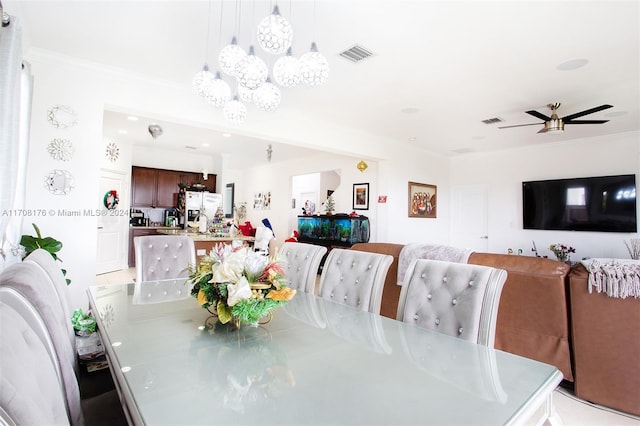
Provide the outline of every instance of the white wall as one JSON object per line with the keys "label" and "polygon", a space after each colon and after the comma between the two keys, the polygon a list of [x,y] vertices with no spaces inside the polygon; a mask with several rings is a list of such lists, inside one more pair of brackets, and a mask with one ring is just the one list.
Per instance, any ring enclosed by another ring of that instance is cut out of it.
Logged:
{"label": "white wall", "polygon": [[524,254],[531,255],[531,240],[535,241],[539,254],[554,257],[548,247],[554,243],[564,243],[577,249],[571,260],[578,260],[584,257],[610,257],[629,258],[628,253],[624,244],[625,240],[638,237],[638,233],[610,233],[563,231],[522,230],[522,204],[521,185],[522,181],[624,174],[636,174],[636,180],[640,174],[640,136],[638,132],[558,143],[543,139],[549,135],[541,135],[541,144],[536,147],[512,150],[489,154],[470,154],[454,157],[451,161],[451,185],[479,184],[488,186],[488,218],[489,252],[506,253],[508,248],[523,249]]}

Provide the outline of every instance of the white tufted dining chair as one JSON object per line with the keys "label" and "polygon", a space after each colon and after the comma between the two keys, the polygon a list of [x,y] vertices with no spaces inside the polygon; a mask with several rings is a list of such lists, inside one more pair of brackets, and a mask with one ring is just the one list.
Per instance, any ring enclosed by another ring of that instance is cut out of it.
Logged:
{"label": "white tufted dining chair", "polygon": [[[0,348],[0,424],[15,425],[28,424],[67,425],[71,423],[67,408],[67,403],[59,367],[54,348],[45,324],[35,308],[24,296],[14,289],[7,287],[0,287],[0,334],[2,341]],[[77,418],[75,424],[82,424],[83,418]],[[80,405],[79,398],[75,405]]]}
{"label": "white tufted dining chair", "polygon": [[393,260],[393,256],[376,253],[341,249],[333,249],[328,253],[321,275],[318,293],[320,297],[339,303],[349,305],[364,311],[379,314],[381,305],[382,291],[387,272]]}
{"label": "white tufted dining chair", "polygon": [[64,311],[59,301],[57,292],[44,270],[34,263],[30,262],[15,263],[1,272],[0,277],[0,288],[14,290],[31,303],[47,328],[48,334],[54,347],[63,387],[66,396],[67,408],[71,424],[79,424],[83,422],[83,415],[80,400],[80,395],[75,366],[76,359],[75,346],[69,342],[68,329],[71,319]]}
{"label": "white tufted dining chair", "polygon": [[286,259],[285,272],[290,287],[299,290],[309,293],[314,293],[317,274],[322,258],[327,253],[327,248],[323,246],[297,242],[285,242],[280,250],[280,256]]}
{"label": "white tufted dining chair", "polygon": [[499,301],[502,289],[508,273],[504,270],[484,266],[423,259],[416,259],[411,262],[406,272],[401,292],[397,314],[397,320],[412,324],[493,348]]}
{"label": "white tufted dining chair", "polygon": [[188,272],[187,267],[196,265],[195,245],[192,238],[184,235],[149,235],[134,238],[136,265],[136,282],[150,281],[177,278],[188,278]]}

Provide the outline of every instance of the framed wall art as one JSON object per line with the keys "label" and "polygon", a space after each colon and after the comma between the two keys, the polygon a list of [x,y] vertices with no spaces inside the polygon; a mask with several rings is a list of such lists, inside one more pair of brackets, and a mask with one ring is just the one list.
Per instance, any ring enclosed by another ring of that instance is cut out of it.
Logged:
{"label": "framed wall art", "polygon": [[408,182],[408,217],[427,218],[436,218],[437,206],[437,186],[433,185],[414,182]]}
{"label": "framed wall art", "polygon": [[353,185],[353,210],[369,210],[369,183],[358,183]]}

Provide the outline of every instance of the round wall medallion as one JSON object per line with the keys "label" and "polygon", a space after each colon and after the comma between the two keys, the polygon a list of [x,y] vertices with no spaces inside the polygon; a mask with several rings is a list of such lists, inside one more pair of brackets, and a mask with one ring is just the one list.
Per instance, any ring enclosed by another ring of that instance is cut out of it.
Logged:
{"label": "round wall medallion", "polygon": [[53,169],[46,175],[44,183],[46,188],[54,195],[66,195],[74,188],[75,184],[75,180],[69,171],[63,170]]}
{"label": "round wall medallion", "polygon": [[49,108],[47,118],[51,125],[57,128],[65,128],[72,127],[77,125],[77,115],[74,110],[70,107],[65,105],[59,105]]}
{"label": "round wall medallion", "polygon": [[113,142],[109,142],[106,147],[105,154],[105,155],[111,162],[115,162],[118,159],[119,155],[119,148],[117,144]]}
{"label": "round wall medallion", "polygon": [[53,159],[63,161],[69,161],[72,157],[75,151],[74,147],[70,140],[66,139],[60,139],[56,138],[52,139],[47,147],[49,153]]}

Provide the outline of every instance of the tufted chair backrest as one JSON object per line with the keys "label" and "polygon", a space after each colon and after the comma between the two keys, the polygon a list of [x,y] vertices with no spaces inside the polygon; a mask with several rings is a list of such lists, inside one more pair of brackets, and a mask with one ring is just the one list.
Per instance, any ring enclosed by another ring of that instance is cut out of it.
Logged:
{"label": "tufted chair backrest", "polygon": [[280,255],[286,260],[285,273],[290,287],[299,290],[314,294],[316,280],[319,267],[322,258],[327,251],[327,248],[323,246],[297,242],[285,242],[280,251]]}
{"label": "tufted chair backrest", "polygon": [[500,297],[507,274],[505,270],[483,266],[423,259],[415,259],[409,266],[406,272],[400,296],[397,316],[398,320],[490,347],[494,346],[497,314]]}
{"label": "tufted chair backrest", "polygon": [[380,310],[383,285],[389,268],[393,260],[392,256],[383,254],[341,249],[332,249],[327,256],[320,278],[319,296],[326,299],[355,307],[361,310],[379,314]]}
{"label": "tufted chair backrest", "polygon": [[149,235],[134,238],[136,265],[136,282],[168,279],[175,278],[188,277],[188,272],[187,267],[196,265],[195,246],[193,238],[183,235]]}
{"label": "tufted chair backrest", "polygon": [[[46,327],[37,311],[29,301],[16,290],[3,286],[0,290],[0,334],[2,341],[0,348],[0,424],[40,424],[55,425],[70,424],[61,378],[52,343]],[[80,405],[79,396],[76,405]]]}
{"label": "tufted chair backrest", "polygon": [[[50,253],[43,249],[37,249],[32,252],[23,260],[28,263],[34,263],[45,272],[50,280],[51,285],[55,288],[62,311],[67,319],[67,332],[74,355],[76,352],[76,348],[75,333],[70,320],[73,314],[71,307],[71,303],[70,292],[66,280],[59,263],[52,257]],[[77,360],[74,360],[75,372],[78,373],[78,369]]]}
{"label": "tufted chair backrest", "polygon": [[59,301],[57,292],[49,277],[41,267],[31,262],[22,262],[14,264],[2,271],[0,275],[0,288],[9,288],[14,290],[30,302],[46,326],[49,335],[55,351],[68,405],[68,410],[71,423],[76,424],[83,421],[83,416],[80,401],[79,389],[75,367],[76,358],[75,347],[70,343],[68,333],[68,325],[71,319],[64,311]]}

